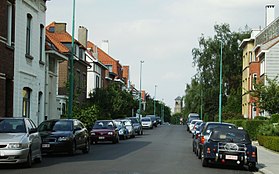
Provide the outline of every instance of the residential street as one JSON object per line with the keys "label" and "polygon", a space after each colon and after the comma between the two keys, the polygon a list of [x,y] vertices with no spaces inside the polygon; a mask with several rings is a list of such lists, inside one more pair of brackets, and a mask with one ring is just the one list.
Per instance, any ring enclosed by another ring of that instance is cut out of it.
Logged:
{"label": "residential street", "polygon": [[206,168],[202,167],[200,159],[199,161],[192,151],[191,144],[192,139],[189,133],[187,133],[184,126],[167,125],[163,125],[151,130],[145,130],[144,135],[142,136],[136,136],[136,138],[122,141],[118,144],[102,143],[95,145],[91,145],[91,150],[89,154],[83,154],[80,152],[73,156],[63,155],[44,156],[42,164],[35,164],[29,169],[16,168],[13,166],[1,166],[0,173],[19,174],[23,173],[34,174],[71,174],[75,173],[84,174],[88,173],[101,174],[188,174],[198,173],[201,174],[244,174],[252,173],[245,169],[227,168],[220,168],[214,167]]}

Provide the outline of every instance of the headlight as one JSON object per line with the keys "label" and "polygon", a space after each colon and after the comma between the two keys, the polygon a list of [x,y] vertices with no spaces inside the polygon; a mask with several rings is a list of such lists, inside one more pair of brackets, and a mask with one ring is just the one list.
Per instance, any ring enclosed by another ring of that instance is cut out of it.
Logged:
{"label": "headlight", "polygon": [[13,149],[21,149],[29,147],[28,146],[28,144],[16,143],[9,143],[8,146],[8,148]]}
{"label": "headlight", "polygon": [[69,141],[70,139],[70,137],[60,137],[59,136],[58,141]]}
{"label": "headlight", "polygon": [[108,135],[113,135],[113,132],[108,132]]}
{"label": "headlight", "polygon": [[91,132],[91,135],[96,135],[95,132]]}

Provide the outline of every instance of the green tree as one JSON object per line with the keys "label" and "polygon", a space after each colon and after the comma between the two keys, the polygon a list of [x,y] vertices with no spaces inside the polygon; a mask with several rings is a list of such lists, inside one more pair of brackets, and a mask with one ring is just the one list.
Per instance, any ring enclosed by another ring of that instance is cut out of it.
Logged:
{"label": "green tree", "polygon": [[[205,37],[203,34],[199,39],[199,48],[192,48],[193,62],[197,69],[197,75],[200,79],[194,78],[191,85],[187,85],[186,94],[185,96],[186,110],[190,110],[195,112],[199,111],[201,100],[197,100],[202,96],[202,100],[204,111],[208,116],[208,120],[214,120],[214,116],[218,114],[219,100],[220,55],[221,44],[222,42],[222,70],[223,68],[222,104],[230,111],[229,109],[233,109],[233,112],[237,112],[241,111],[241,103],[234,102],[234,108],[230,107],[233,101],[238,98],[241,93],[242,56],[242,50],[239,46],[239,43],[245,38],[249,38],[249,32],[246,27],[246,31],[242,31],[234,32],[230,30],[229,24],[214,25],[215,35],[212,37]],[[200,90],[202,90],[202,95],[200,95]],[[230,98],[230,102],[226,101]]]}
{"label": "green tree", "polygon": [[279,113],[279,104],[278,106],[279,100],[279,87],[278,83],[277,78],[273,79],[273,80],[266,78],[267,84],[266,86],[262,81],[257,84],[254,84],[254,90],[251,90],[250,93],[256,100],[256,102],[259,108],[261,109],[269,112],[269,114],[274,114]]}

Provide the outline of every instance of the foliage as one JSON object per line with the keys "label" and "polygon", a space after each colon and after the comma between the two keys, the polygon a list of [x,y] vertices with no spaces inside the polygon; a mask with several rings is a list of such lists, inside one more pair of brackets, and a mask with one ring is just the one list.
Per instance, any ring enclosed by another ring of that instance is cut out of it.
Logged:
{"label": "foliage", "polygon": [[100,88],[96,89],[90,97],[90,103],[96,105],[99,109],[100,110],[98,118],[104,118],[111,119],[122,118],[133,115],[132,114],[132,110],[136,110],[137,108],[137,103],[133,98],[132,94],[124,90],[122,90],[122,87],[117,84],[113,83],[106,88]]}
{"label": "foliage", "polygon": [[265,124],[261,126],[259,130],[259,135],[270,136],[279,136],[279,125],[277,124]]}
{"label": "foliage", "polygon": [[182,116],[182,114],[180,113],[176,113],[172,115],[170,121],[171,124],[176,124],[176,125],[180,124],[180,119]]}
{"label": "foliage", "polygon": [[279,152],[279,137],[277,136],[266,136],[260,135],[259,137],[258,135],[258,140],[259,144],[269,149]]}
{"label": "foliage", "polygon": [[273,114],[270,119],[270,123],[279,123],[279,114]]}
{"label": "foliage", "polygon": [[94,123],[97,119],[98,114],[99,116],[99,111],[97,107],[98,106],[92,105],[81,109],[79,108],[75,108],[73,112],[73,118],[74,118],[78,119],[84,123],[87,128],[91,128]]}
{"label": "foliage", "polygon": [[220,49],[222,44],[222,67],[223,71],[222,76],[223,83],[222,90],[222,101],[224,108],[224,112],[237,114],[241,114],[241,92],[242,52],[242,48],[239,47],[239,42],[249,37],[249,33],[247,29],[244,31],[232,32],[228,24],[214,25],[215,33],[214,37],[205,37],[203,34],[199,39],[199,48],[192,48],[193,62],[197,69],[198,73],[193,78],[190,85],[187,85],[185,93],[185,110],[191,112],[199,112],[202,107],[204,113],[208,116],[207,120],[213,120],[214,116],[218,114],[219,102],[219,91],[220,69]]}
{"label": "foliage", "polygon": [[274,114],[279,113],[279,104],[278,106],[279,100],[279,87],[278,83],[277,78],[273,79],[273,80],[266,78],[267,84],[266,86],[262,81],[258,82],[260,83],[254,84],[254,90],[249,91],[250,94],[256,99],[257,99],[256,102],[259,108],[263,110],[267,111],[271,114]]}

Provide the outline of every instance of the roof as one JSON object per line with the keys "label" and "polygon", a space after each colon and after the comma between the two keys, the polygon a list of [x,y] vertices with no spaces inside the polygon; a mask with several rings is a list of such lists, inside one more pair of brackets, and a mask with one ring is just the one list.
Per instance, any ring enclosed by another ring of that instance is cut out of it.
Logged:
{"label": "roof", "polygon": [[[46,39],[47,39],[55,46],[58,51],[58,52],[63,53],[65,53],[69,52],[69,49],[60,42],[57,40],[57,38],[52,35],[51,34],[47,29],[46,31]],[[47,50],[49,50],[52,48],[47,48]]]}

